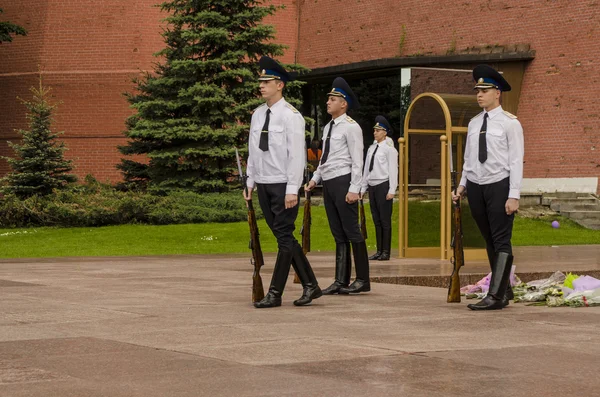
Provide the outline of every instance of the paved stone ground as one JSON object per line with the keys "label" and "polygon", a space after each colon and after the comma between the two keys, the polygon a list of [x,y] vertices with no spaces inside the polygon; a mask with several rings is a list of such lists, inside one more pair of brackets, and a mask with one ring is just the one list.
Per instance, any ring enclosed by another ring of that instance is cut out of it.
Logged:
{"label": "paved stone ground", "polygon": [[[322,297],[311,307],[296,308],[290,303],[300,295],[300,287],[289,282],[282,308],[256,310],[250,304],[250,268],[247,255],[228,256],[190,256],[115,258],[76,258],[0,261],[0,396],[88,397],[105,396],[441,396],[597,396],[600,385],[598,371],[600,308],[544,308],[513,304],[504,311],[477,314],[466,309],[466,302],[447,305],[445,289],[374,283],[372,292],[361,296]],[[558,249],[542,248],[520,251],[520,255],[533,258],[529,270],[562,268],[557,258],[570,258],[583,267],[597,270],[600,263],[600,246]],[[435,274],[445,270],[446,262],[396,259],[386,263],[373,263],[373,275]],[[310,254],[323,286],[332,280],[332,253]],[[274,257],[267,255],[262,277],[267,288]],[[484,263],[469,264],[465,271],[486,269]]]}

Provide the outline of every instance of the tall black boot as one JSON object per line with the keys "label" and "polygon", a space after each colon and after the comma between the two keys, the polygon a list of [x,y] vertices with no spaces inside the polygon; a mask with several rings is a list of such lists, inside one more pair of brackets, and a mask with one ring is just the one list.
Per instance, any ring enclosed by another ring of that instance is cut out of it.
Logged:
{"label": "tall black boot", "polygon": [[[492,243],[488,244],[486,244],[486,250],[489,262],[490,268],[492,270],[493,270],[494,262],[496,254]],[[509,301],[514,299],[514,293],[511,286],[509,280],[506,293],[503,299],[503,307],[504,307],[508,306],[510,302]]]}
{"label": "tall black boot", "polygon": [[366,244],[364,241],[359,243],[352,243],[352,250],[354,255],[354,259],[356,272],[356,279],[349,287],[340,289],[339,293],[344,294],[364,292],[370,291],[369,264]]}
{"label": "tall black boot", "polygon": [[267,308],[281,306],[281,299],[289,273],[292,260],[293,252],[291,251],[283,251],[279,250],[277,256],[269,291],[262,300],[253,304],[257,308]]}
{"label": "tall black boot", "polygon": [[514,293],[511,285],[510,284],[510,273],[509,276],[509,283],[508,283],[506,292],[503,299],[503,306],[505,307],[509,305],[509,301],[512,300],[514,300]]}
{"label": "tall black boot", "polygon": [[382,261],[391,259],[390,258],[391,244],[391,228],[387,229],[382,229],[382,253],[378,260]]}
{"label": "tall black boot", "polygon": [[[503,299],[503,304],[505,307],[509,305],[509,301],[514,299],[514,294],[510,281],[510,271],[509,273],[509,280],[507,284],[507,287],[506,292]],[[513,261],[511,258],[511,271],[512,269],[512,265]]]}
{"label": "tall black boot", "polygon": [[472,310],[497,310],[505,307],[504,302],[505,297],[509,283],[510,273],[513,261],[513,257],[511,254],[504,252],[498,252],[494,263],[491,280],[490,281],[490,287],[487,296],[479,302],[475,304],[469,304],[468,307]]}
{"label": "tall black boot", "polygon": [[348,286],[350,279],[351,267],[350,248],[350,244],[346,242],[347,243],[336,243],[336,274],[334,283],[321,292],[325,295],[329,295],[338,293],[342,287]]}
{"label": "tall black boot", "polygon": [[301,246],[296,243],[292,259],[292,265],[302,284],[303,288],[303,293],[301,297],[293,302],[295,306],[301,306],[310,304],[314,298],[316,299],[322,296],[322,292],[319,286],[316,278],[308,260],[302,250]]}
{"label": "tall black boot", "polygon": [[376,239],[377,249],[376,253],[368,258],[370,260],[376,260],[381,256],[382,252],[382,229],[379,225],[375,227],[376,235]]}

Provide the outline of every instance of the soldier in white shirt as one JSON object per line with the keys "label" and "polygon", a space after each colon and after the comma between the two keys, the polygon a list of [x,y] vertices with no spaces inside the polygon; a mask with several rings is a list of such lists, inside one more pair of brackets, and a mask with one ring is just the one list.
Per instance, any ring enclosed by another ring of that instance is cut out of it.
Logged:
{"label": "soldier in white shirt", "polygon": [[[358,108],[358,100],[345,80],[339,77],[334,80],[332,90],[328,93],[327,110],[332,119],[325,128],[323,136],[323,148],[320,163],[305,189],[312,190],[322,179],[324,203],[331,231],[336,243],[336,268],[335,283],[323,290],[323,294],[344,294],[370,291],[369,269],[367,248],[360,231],[358,220],[358,202],[362,181],[363,155],[363,139],[362,130],[356,121],[346,115],[347,110]],[[350,285],[351,262],[350,253],[352,247],[356,273],[355,281]]]}
{"label": "soldier in white shirt", "polygon": [[278,253],[269,290],[264,299],[254,304],[258,308],[265,308],[281,306],[281,299],[288,276],[291,264],[298,275],[303,286],[303,294],[293,305],[300,306],[310,304],[312,300],[320,297],[322,293],[310,264],[293,234],[298,213],[298,192],[301,186],[306,162],[305,135],[305,122],[303,116],[282,97],[285,83],[292,80],[292,76],[280,65],[270,57],[262,57],[258,63],[262,71],[259,78],[261,95],[267,102],[255,110],[252,116],[248,146],[247,179],[248,194],[244,193],[245,199],[250,201],[253,189],[258,190],[258,199],[266,221],[278,241]]}
{"label": "soldier in white shirt", "polygon": [[486,247],[492,273],[488,295],[479,303],[467,305],[471,310],[496,310],[506,307],[513,295],[509,280],[513,260],[511,240],[514,216],[519,207],[520,191],[523,173],[524,140],[522,127],[517,117],[503,110],[500,104],[501,92],[512,90],[509,83],[495,70],[487,65],[479,65],[473,71],[473,76],[476,82],[477,102],[485,110],[469,122],[462,177],[456,194],[452,193],[454,201],[466,192],[472,214],[486,242]]}
{"label": "soldier in white shirt", "polygon": [[390,124],[383,116],[377,116],[375,120],[374,133],[375,141],[368,150],[364,166],[361,193],[361,197],[368,189],[371,212],[376,232],[377,252],[368,258],[371,260],[390,260],[390,255],[392,227],[391,229],[393,201],[398,184],[398,153],[391,139],[387,139],[387,135],[393,133]]}

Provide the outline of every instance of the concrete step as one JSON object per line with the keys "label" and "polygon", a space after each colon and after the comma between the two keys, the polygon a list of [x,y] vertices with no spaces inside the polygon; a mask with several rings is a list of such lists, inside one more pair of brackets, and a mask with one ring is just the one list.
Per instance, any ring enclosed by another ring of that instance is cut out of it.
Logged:
{"label": "concrete step", "polygon": [[555,192],[553,193],[543,193],[542,197],[544,198],[565,199],[569,199],[583,197],[588,197],[592,195],[590,193],[586,193],[564,192]]}
{"label": "concrete step", "polygon": [[600,211],[561,211],[561,215],[563,215],[569,218],[574,220],[589,219],[600,220]]}
{"label": "concrete step", "polygon": [[[582,226],[592,230],[600,230],[600,219],[591,219],[587,218],[585,219],[575,220],[576,222]],[[600,240],[599,238],[599,242],[600,244]]]}
{"label": "concrete step", "polygon": [[[414,276],[408,275],[406,276],[380,276],[370,277],[370,282],[381,283],[433,287],[448,288],[449,276],[427,275],[416,275]],[[467,269],[462,269],[459,275],[461,286],[471,285],[475,284],[488,274],[486,273],[471,272]],[[524,282],[548,278],[555,272],[549,271],[535,271],[521,272],[517,266],[516,275]],[[572,270],[564,270],[563,273],[583,274],[598,278],[600,277],[600,270],[596,269],[591,265],[589,270],[582,270],[578,269]]]}
{"label": "concrete step", "polygon": [[595,198],[590,196],[591,197],[585,197],[573,199],[555,199],[548,201],[544,205],[549,205],[552,210],[556,211],[560,211],[563,206],[567,207],[571,205],[595,205],[600,204],[600,201]]}
{"label": "concrete step", "polygon": [[541,205],[542,198],[542,194],[521,194],[519,202],[521,208],[522,207],[528,207],[537,206]]}
{"label": "concrete step", "polygon": [[600,202],[590,203],[585,203],[563,202],[553,203],[550,207],[552,210],[561,212],[574,211],[600,211]]}
{"label": "concrete step", "polygon": [[563,197],[551,195],[546,195],[542,196],[541,201],[541,205],[550,205],[556,202],[570,202],[572,201],[582,203],[586,203],[584,202],[591,203],[599,201],[594,195],[588,194],[580,194],[579,196],[567,197]]}

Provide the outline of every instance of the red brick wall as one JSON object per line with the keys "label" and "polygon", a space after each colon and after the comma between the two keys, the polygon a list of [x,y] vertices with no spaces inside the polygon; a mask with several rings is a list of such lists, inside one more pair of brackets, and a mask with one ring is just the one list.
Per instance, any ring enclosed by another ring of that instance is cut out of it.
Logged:
{"label": "red brick wall", "polygon": [[[526,158],[525,177],[559,177],[600,176],[600,115],[595,104],[595,94],[600,88],[600,27],[600,6],[594,1],[525,1],[520,0],[455,2],[434,0],[272,0],[287,7],[266,21],[275,23],[279,42],[290,46],[282,60],[288,62],[296,61],[313,68],[397,56],[441,55],[478,46],[528,44],[536,53],[536,58],[525,69],[518,114],[525,131]],[[53,85],[55,95],[64,102],[57,115],[57,129],[65,131],[65,140],[72,147],[68,154],[77,160],[78,174],[91,172],[103,179],[117,180],[121,177],[114,167],[120,157],[114,147],[106,148],[101,142],[113,144],[119,141],[129,109],[120,94],[133,88],[129,81],[141,70],[148,70],[156,60],[151,54],[162,47],[159,10],[153,7],[157,0],[54,1],[42,0],[13,0],[3,5],[2,19],[14,21],[29,29],[29,37],[17,37],[13,43],[0,45],[0,137],[14,136],[13,128],[23,125],[22,107],[15,102],[15,95],[25,96],[39,65],[48,84]],[[5,145],[0,144],[0,153],[6,153]]]}
{"label": "red brick wall", "polygon": [[[328,66],[397,56],[444,55],[453,50],[460,51],[469,47],[491,45],[530,44],[537,55],[525,70],[518,115],[524,129],[526,154],[525,177],[561,177],[600,176],[600,114],[595,103],[595,93],[600,92],[600,27],[600,6],[595,1],[533,1],[511,0],[498,1],[476,0],[465,2],[430,0],[348,0],[302,0],[301,5],[299,50],[298,61],[309,67]],[[400,43],[403,36],[405,41],[400,52]]]}
{"label": "red brick wall", "polygon": [[[16,38],[13,43],[0,45],[0,155],[13,155],[5,141],[17,139],[15,129],[25,127],[25,108],[16,98],[31,98],[28,88],[36,84],[40,69],[45,84],[50,87],[55,98],[62,102],[57,111],[55,129],[66,133],[61,137],[69,147],[65,157],[75,160],[75,173],[82,177],[90,173],[102,181],[118,182],[122,176],[115,167],[121,157],[116,147],[126,142],[123,135],[125,118],[132,113],[122,93],[133,91],[132,79],[142,71],[149,71],[157,60],[152,54],[164,47],[160,32],[161,20],[166,15],[153,5],[160,3],[155,0],[51,1],[13,0],[8,4],[3,4],[4,12],[1,17],[28,28],[29,36]],[[286,62],[294,62],[297,48],[297,9],[295,0],[277,1],[287,7],[266,21],[277,22],[278,42],[287,44],[289,48],[282,60]],[[0,175],[8,172],[8,163],[0,160]]]}
{"label": "red brick wall", "polygon": [[285,51],[285,55],[279,59],[285,63],[296,63],[296,60],[298,48],[298,14],[298,0],[272,0],[272,4],[281,5],[285,7],[279,10],[274,16],[268,17],[264,20],[265,24],[271,24],[275,26],[276,32],[276,42],[280,44],[284,44],[288,47]]}
{"label": "red brick wall", "polygon": [[[37,84],[39,67],[45,85],[51,87],[53,95],[60,104],[55,117],[56,131],[64,131],[62,138],[68,147],[66,157],[75,160],[75,171],[81,178],[90,173],[100,180],[118,181],[121,177],[115,167],[120,158],[116,145],[126,143],[123,134],[125,118],[132,112],[122,94],[132,89],[131,79],[150,67],[155,60],[152,54],[161,48],[160,25],[160,10],[151,6],[157,2],[153,0],[107,1],[65,1],[59,2],[14,0],[4,7],[5,18],[26,27],[29,32],[29,36],[16,38],[13,43],[0,45],[0,109],[4,109],[0,117],[0,153],[12,155],[5,142],[6,138],[14,140],[16,136],[13,129],[25,127],[25,108],[16,100],[17,96],[27,99],[32,98],[27,88]],[[7,163],[1,162],[0,173],[7,172]]]}

